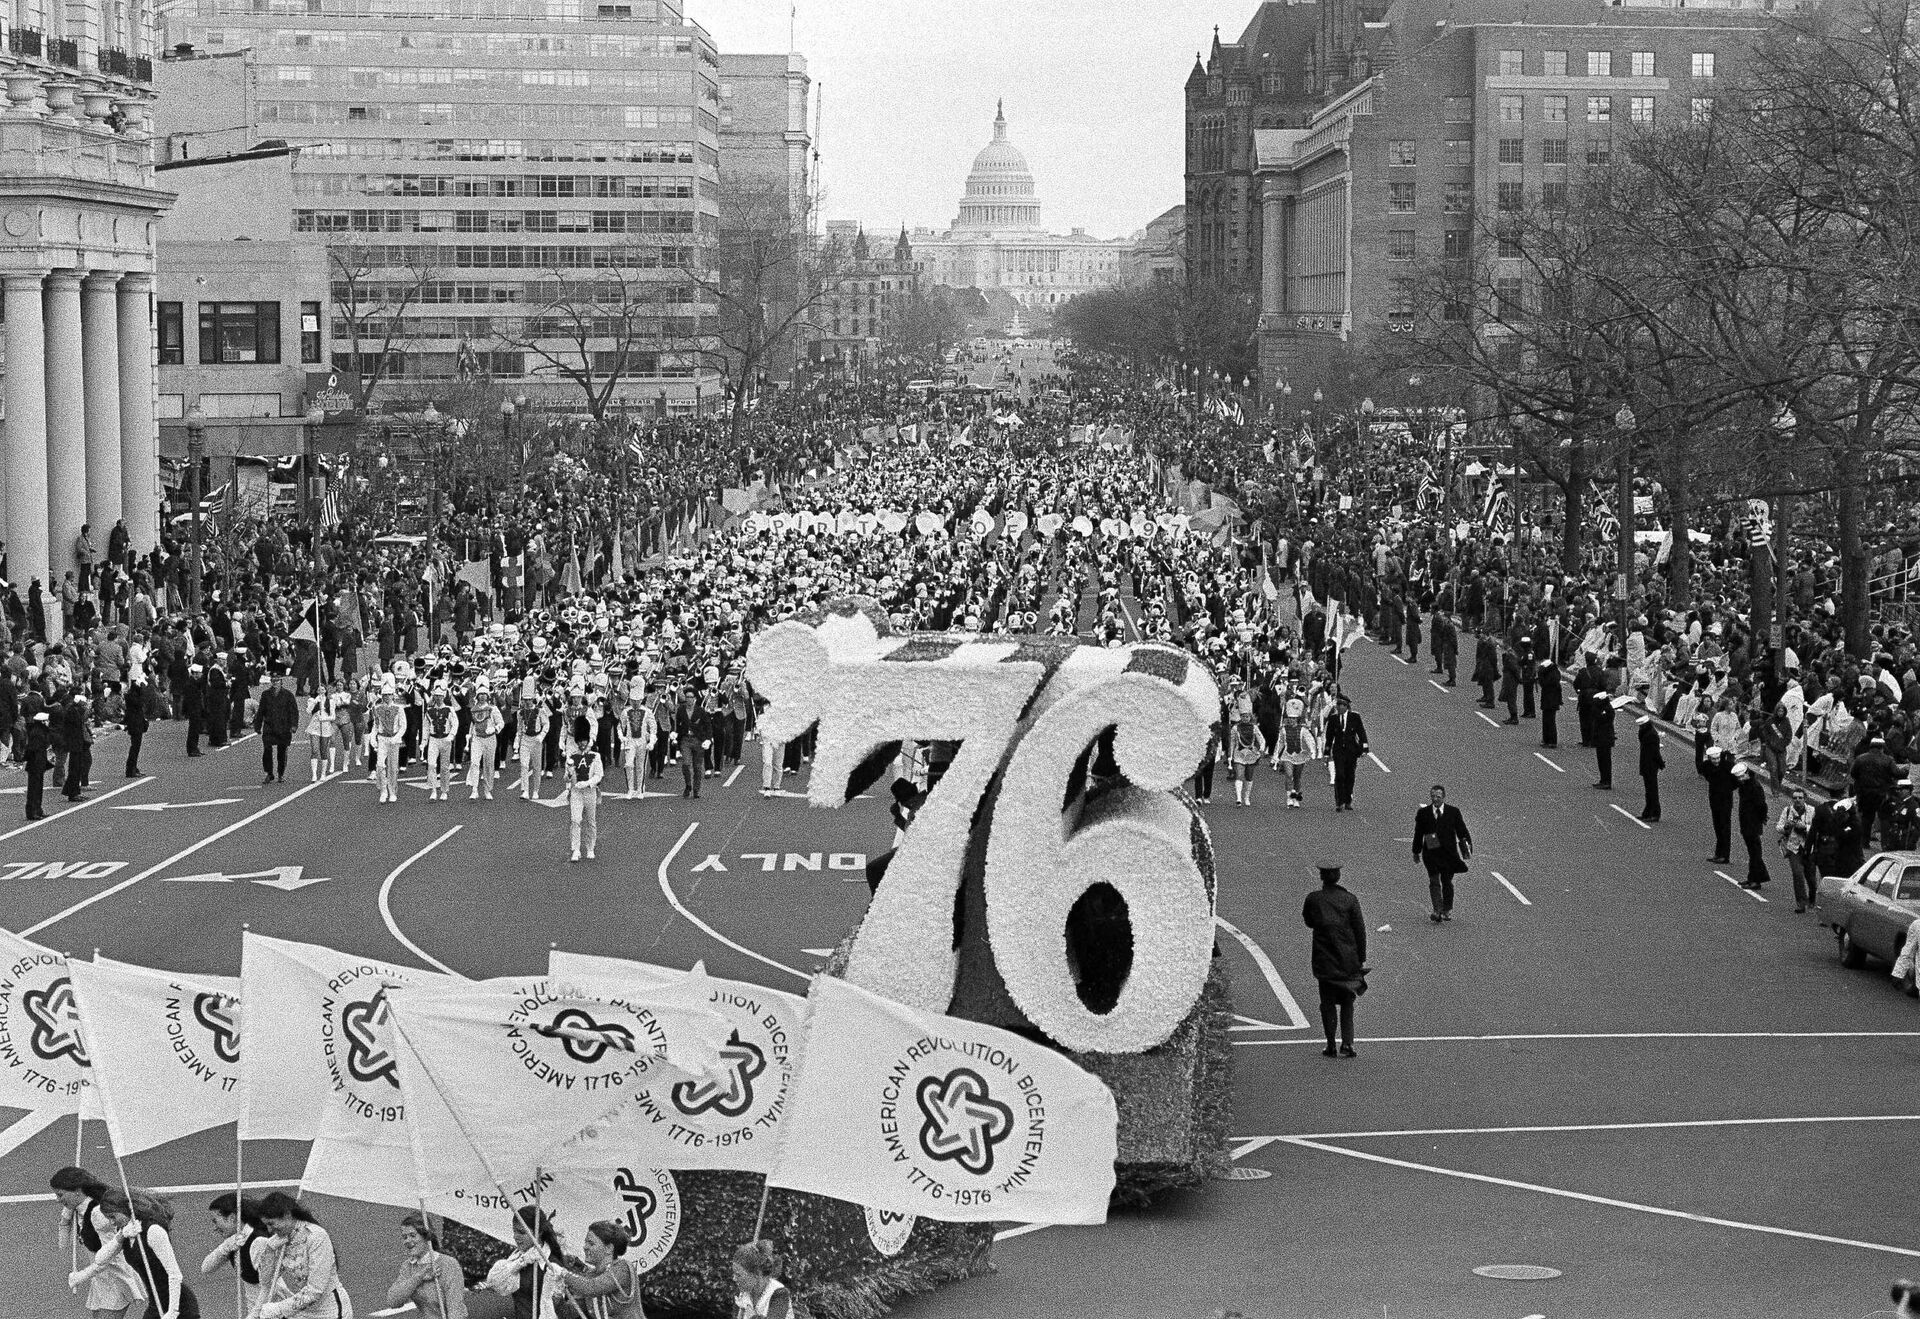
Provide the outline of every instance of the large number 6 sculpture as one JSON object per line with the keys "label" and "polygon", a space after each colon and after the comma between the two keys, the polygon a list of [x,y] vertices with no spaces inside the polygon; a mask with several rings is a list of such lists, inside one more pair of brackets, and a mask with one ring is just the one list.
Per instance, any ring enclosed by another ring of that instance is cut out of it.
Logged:
{"label": "large number 6 sculpture", "polygon": [[[1204,667],[1170,646],[1112,648],[891,634],[876,605],[842,600],[815,622],[789,621],[762,633],[749,654],[749,679],[771,703],[762,720],[763,735],[778,742],[818,728],[809,799],[817,806],[838,807],[877,774],[902,740],[955,741],[960,749],[904,839],[852,945],[847,979],[906,1004],[945,1013],[955,990],[952,910],[966,867],[972,826],[997,772],[1002,777],[984,855],[990,950],[1016,1005],[1058,1044],[1075,1051],[1140,1052],[1165,1041],[1191,1010],[1207,977],[1212,943],[1212,901],[1192,853],[1192,816],[1172,794],[1202,757],[1218,704],[1217,688]],[[1111,886],[1126,902],[1133,940],[1130,971],[1110,1011],[1095,1012],[1077,994],[1067,946],[1068,913],[1098,883]],[[1094,746],[1109,730],[1117,780],[1097,781],[1087,773]]]}

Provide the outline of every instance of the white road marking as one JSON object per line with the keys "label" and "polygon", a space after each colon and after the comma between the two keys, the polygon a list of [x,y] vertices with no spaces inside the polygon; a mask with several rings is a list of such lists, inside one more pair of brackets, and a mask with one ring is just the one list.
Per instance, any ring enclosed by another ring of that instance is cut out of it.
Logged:
{"label": "white road marking", "polygon": [[378,906],[384,922],[394,938],[423,961],[449,975],[464,979],[457,972],[422,949],[400,929],[390,910],[390,893],[397,879],[416,861],[435,849],[462,829],[462,825],[454,825],[433,841],[403,861],[384,880],[378,896]]}
{"label": "white road marking", "polygon": [[1427,680],[1432,687],[1443,695],[1447,694],[1448,690],[1445,685],[1431,678]]}
{"label": "white road marking", "polygon": [[725,780],[723,786],[728,788],[732,787],[735,781],[739,778],[745,767],[744,762],[737,765],[730,775]]}
{"label": "white road marking", "polygon": [[1536,759],[1547,765],[1555,771],[1561,773],[1566,773],[1565,769],[1539,751],[1533,753]]}
{"label": "white road marking", "polygon": [[1499,721],[1488,715],[1483,711],[1476,710],[1475,714],[1489,725],[1497,728],[1502,726]]}
{"label": "white road marking", "polygon": [[1236,1147],[1230,1154],[1231,1159],[1238,1160],[1263,1148],[1279,1140],[1278,1136],[1262,1136],[1258,1137],[1243,1137],[1231,1138]]}
{"label": "white road marking", "polygon": [[670,865],[686,842],[700,826],[696,820],[688,825],[658,866],[657,875],[659,887],[675,910],[691,924],[719,942],[770,967],[783,971],[803,981],[809,981],[812,977],[728,938],[702,920],[684,905],[673,890],[668,875]]}
{"label": "white road marking", "polygon": [[1649,822],[1643,821],[1625,808],[1616,803],[1609,803],[1611,808],[1633,823],[1646,830],[1651,830],[1652,826]]}
{"label": "white road marking", "polygon": [[1531,902],[1514,885],[1498,872],[1489,872],[1493,878],[1503,886],[1517,901],[1523,905],[1532,906]]}
{"label": "white road marking", "polygon": [[169,858],[16,933],[23,937],[29,937],[172,866],[219,840],[232,834],[333,780],[337,775],[329,775],[323,779],[303,786],[257,811],[232,823],[179,851]]}
{"label": "white road marking", "polygon": [[157,813],[173,810],[232,804],[236,804],[242,799],[226,798],[219,798],[193,802],[163,803],[151,803],[116,806],[111,809],[123,811],[133,811]]}
{"label": "white road marking", "polygon": [[1292,1029],[1292,1027],[1283,1027],[1273,1023],[1235,1013],[1233,1018],[1241,1024],[1228,1027],[1228,1031],[1280,1030],[1285,1029]]}
{"label": "white road marking", "polygon": [[810,955],[824,957],[831,956],[835,950],[831,948],[803,948],[802,951]]}
{"label": "white road marking", "polygon": [[1377,755],[1369,751],[1367,754],[1369,759],[1373,761],[1382,772],[1390,774],[1392,772]]}
{"label": "white road marking", "polygon": [[[213,1193],[230,1190],[234,1187],[231,1181],[220,1183],[212,1183],[160,1186],[147,1188],[155,1192],[168,1195]],[[53,1202],[54,1198],[51,1192],[0,1196],[0,1205],[11,1205]],[[279,1188],[288,1187],[299,1187],[299,1179],[279,1180],[256,1180],[249,1178],[246,1184],[250,1187]]]}
{"label": "white road marking", "polygon": [[[1920,1114],[1890,1114],[1886,1115],[1796,1116],[1587,1124],[1568,1124],[1463,1128],[1402,1129],[1302,1133],[1302,1138],[1316,1140],[1467,1135],[1520,1134],[1697,1128],[1920,1121]],[[1285,1137],[1266,1137],[1265,1142]]]}
{"label": "white road marking", "polygon": [[1390,653],[1390,657],[1405,666],[1411,666],[1411,661],[1397,654]]}
{"label": "white road marking", "polygon": [[[1920,1038],[1920,1030],[1908,1031],[1758,1032],[1617,1032],[1360,1037],[1356,1042],[1373,1044],[1398,1043],[1521,1042],[1574,1041],[1752,1039],[1849,1039]],[[1258,1039],[1233,1042],[1240,1047],[1320,1043],[1317,1039]]]}
{"label": "white road marking", "polygon": [[32,1138],[67,1114],[45,1111],[30,1111],[0,1132],[0,1159],[4,1158]]}
{"label": "white road marking", "polygon": [[1737,890],[1764,904],[1769,901],[1757,891],[1743,887],[1740,882],[1730,875],[1723,871],[1715,870],[1714,873],[1736,887]]}
{"label": "white road marking", "polygon": [[1276,1000],[1288,1017],[1290,1024],[1283,1029],[1305,1029],[1309,1022],[1284,983],[1268,955],[1253,939],[1225,919],[1216,915],[1215,923],[1244,947],[1260,970]]}
{"label": "white road marking", "polygon": [[1425,1164],[1320,1143],[1301,1137],[1283,1137],[1283,1142],[1299,1147],[1400,1168],[1513,1189],[1524,1190],[1629,1211],[1686,1220],[1707,1225],[1855,1248],[1920,1259],[1920,1250],[1703,1215],[1659,1206],[1647,1205],[1575,1191]]}
{"label": "white road marking", "polygon": [[[1,835],[0,841],[12,838],[105,801],[123,792],[140,787],[154,780],[154,776],[146,776],[96,797],[49,815],[43,819],[29,822]],[[23,786],[20,791],[25,791]]]}

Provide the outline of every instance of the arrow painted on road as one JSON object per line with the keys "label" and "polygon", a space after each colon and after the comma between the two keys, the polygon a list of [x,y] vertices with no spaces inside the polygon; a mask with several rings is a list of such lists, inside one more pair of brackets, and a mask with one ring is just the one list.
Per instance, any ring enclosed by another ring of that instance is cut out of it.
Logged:
{"label": "arrow painted on road", "polygon": [[233,873],[213,872],[184,876],[169,877],[165,882],[194,883],[229,882],[248,880],[263,886],[272,887],[284,892],[292,892],[308,886],[329,881],[327,877],[306,877],[302,866],[294,865],[277,867],[257,872]]}
{"label": "arrow painted on road", "polygon": [[239,803],[242,799],[235,798],[219,798],[199,802],[179,803],[156,803],[116,806],[110,809],[126,811],[152,812],[156,813],[171,809],[186,809]]}

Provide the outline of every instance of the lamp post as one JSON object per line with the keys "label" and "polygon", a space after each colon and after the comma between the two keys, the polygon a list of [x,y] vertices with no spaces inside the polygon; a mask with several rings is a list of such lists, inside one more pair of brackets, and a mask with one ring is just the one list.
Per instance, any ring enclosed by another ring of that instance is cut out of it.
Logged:
{"label": "lamp post", "polygon": [[[517,406],[513,399],[503,399],[499,406],[503,452],[503,458],[510,471],[518,472],[518,462],[513,442],[513,425]],[[494,484],[490,481],[488,493],[488,508],[490,517],[495,511],[497,493]]]}
{"label": "lamp post", "polygon": [[1619,572],[1616,581],[1616,592],[1619,602],[1620,641],[1624,657],[1629,630],[1634,567],[1633,544],[1634,525],[1632,475],[1632,446],[1637,420],[1630,406],[1623,404],[1614,416],[1613,423],[1620,437],[1619,466],[1618,562]]}
{"label": "lamp post", "polygon": [[299,507],[302,519],[310,531],[317,534],[318,502],[314,495],[317,482],[316,439],[318,426],[324,422],[325,411],[315,403],[305,414],[303,430],[303,457]]}
{"label": "lamp post", "polygon": [[430,556],[434,548],[438,500],[439,448],[442,437],[441,428],[444,420],[430,400],[422,412],[422,420],[428,431],[428,480],[426,522],[427,547]]}
{"label": "lamp post", "polygon": [[204,497],[202,471],[205,449],[205,416],[197,402],[187,415],[191,533],[190,579],[188,585],[188,607],[190,615],[198,615],[200,608],[200,596],[203,577],[203,534],[201,505]]}

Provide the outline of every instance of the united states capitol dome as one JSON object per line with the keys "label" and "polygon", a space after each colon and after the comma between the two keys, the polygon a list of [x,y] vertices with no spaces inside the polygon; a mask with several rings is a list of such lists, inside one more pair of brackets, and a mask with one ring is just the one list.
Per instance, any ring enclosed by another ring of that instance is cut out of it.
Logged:
{"label": "united states capitol dome", "polygon": [[1036,195],[1034,181],[1024,154],[1008,138],[1003,104],[997,108],[993,139],[976,155],[967,181],[955,229],[976,231],[1033,230],[1040,228],[1040,202]]}

